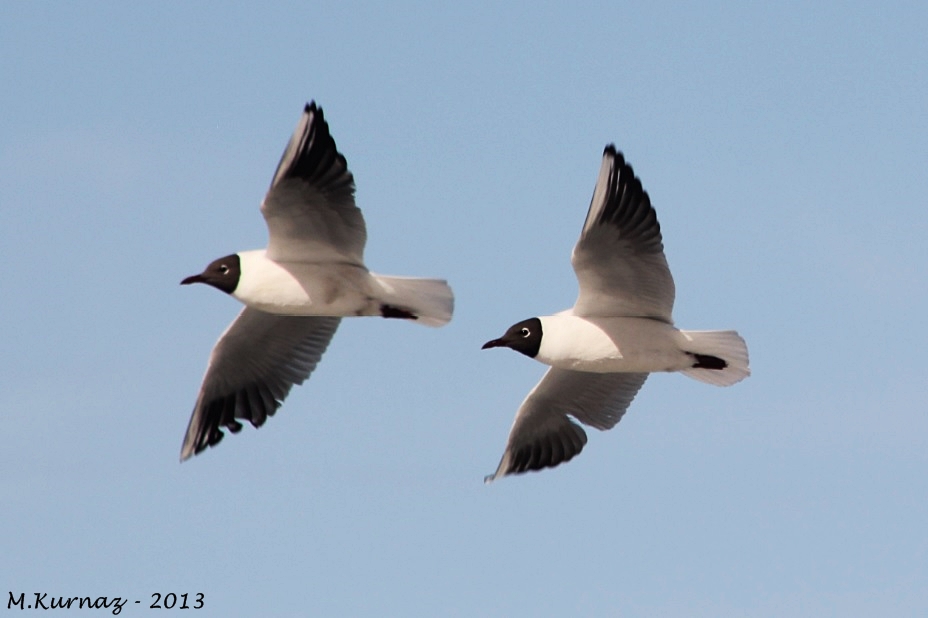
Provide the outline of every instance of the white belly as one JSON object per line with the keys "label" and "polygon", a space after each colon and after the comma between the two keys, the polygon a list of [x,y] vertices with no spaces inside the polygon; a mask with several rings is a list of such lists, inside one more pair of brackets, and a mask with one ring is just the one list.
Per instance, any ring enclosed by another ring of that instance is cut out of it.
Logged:
{"label": "white belly", "polygon": [[679,331],[670,324],[646,318],[584,318],[568,315],[541,317],[543,334],[541,346],[535,359],[545,364],[566,369],[599,373],[676,371],[692,367],[692,358],[681,349],[682,337]]}
{"label": "white belly", "polygon": [[282,315],[316,315],[321,316],[380,315],[380,303],[370,297],[370,276],[367,270],[357,265],[324,263],[279,263],[266,258],[263,251],[241,253],[244,274],[232,295],[248,306],[265,312]]}

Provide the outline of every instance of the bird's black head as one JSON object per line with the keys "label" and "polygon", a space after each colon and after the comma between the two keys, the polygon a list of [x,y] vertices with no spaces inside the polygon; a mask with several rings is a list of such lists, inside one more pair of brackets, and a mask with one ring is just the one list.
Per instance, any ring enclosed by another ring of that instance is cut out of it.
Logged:
{"label": "bird's black head", "polygon": [[489,341],[483,345],[482,349],[497,347],[508,347],[531,358],[535,358],[539,351],[543,334],[541,320],[537,317],[521,321],[511,326],[501,338]]}
{"label": "bird's black head", "polygon": [[231,295],[238,285],[241,273],[240,257],[236,254],[232,254],[212,261],[202,273],[185,278],[180,284],[205,283]]}

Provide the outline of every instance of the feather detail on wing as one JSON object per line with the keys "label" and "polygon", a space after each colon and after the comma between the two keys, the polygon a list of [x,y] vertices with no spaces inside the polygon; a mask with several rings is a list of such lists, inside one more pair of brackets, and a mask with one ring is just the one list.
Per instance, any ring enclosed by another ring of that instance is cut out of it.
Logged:
{"label": "feather detail on wing", "polygon": [[236,434],[242,427],[241,421],[247,421],[257,428],[275,413],[294,385],[303,383],[314,370],[332,338],[340,321],[339,317],[314,317],[273,315],[246,307],[226,330],[214,346],[182,447],[181,461],[217,444],[223,437],[222,426]]}
{"label": "feather detail on wing", "polygon": [[556,466],[571,459],[580,453],[588,438],[581,426],[571,421],[572,416],[582,423],[603,430],[611,429],[619,421],[647,378],[648,373],[593,373],[551,368],[529,394],[517,412],[502,459],[495,473],[484,479],[489,482],[501,476]]}
{"label": "feather detail on wing", "polygon": [[313,102],[308,104],[283,154],[261,209],[269,230],[267,256],[277,261],[336,261],[363,265],[363,252],[366,241],[366,229],[363,217],[354,200],[354,181],[344,156],[338,152],[321,109]]}
{"label": "feather detail on wing", "polygon": [[573,251],[572,263],[579,282],[579,295],[572,312],[578,316],[649,317],[670,322],[675,292],[674,285],[664,253],[659,223],[647,193],[622,155],[610,144],[604,151],[601,169],[581,235]]}

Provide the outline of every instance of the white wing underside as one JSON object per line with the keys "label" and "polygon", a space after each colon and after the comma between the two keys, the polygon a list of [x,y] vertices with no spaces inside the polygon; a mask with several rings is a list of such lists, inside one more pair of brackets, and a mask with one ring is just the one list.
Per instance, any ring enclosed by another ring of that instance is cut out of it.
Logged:
{"label": "white wing underside", "polygon": [[647,194],[622,156],[611,144],[605,150],[599,175],[583,230],[572,254],[572,262],[579,284],[579,295],[571,313],[585,317],[650,317],[670,323],[675,292],[673,280],[664,254],[660,226]]}

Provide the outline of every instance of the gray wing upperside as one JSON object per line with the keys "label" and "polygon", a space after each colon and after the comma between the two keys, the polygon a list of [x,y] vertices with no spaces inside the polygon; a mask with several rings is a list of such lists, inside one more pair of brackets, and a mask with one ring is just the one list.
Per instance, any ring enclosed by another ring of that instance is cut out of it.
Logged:
{"label": "gray wing upperside", "polygon": [[611,429],[619,421],[647,378],[648,373],[593,373],[550,368],[542,379],[524,400],[516,415],[503,456],[495,473],[486,477],[484,481],[489,482],[506,475],[553,467],[568,461],[581,452],[588,439],[582,427],[568,418],[573,417],[582,423],[601,430]]}
{"label": "gray wing upperside", "polygon": [[267,256],[275,261],[333,261],[363,264],[363,252],[366,241],[366,228],[362,213],[354,203],[355,184],[345,158],[337,149],[321,108],[312,102],[306,105],[302,116],[282,156],[261,208],[269,233]]}
{"label": "gray wing upperside", "polygon": [[605,148],[600,172],[582,232],[572,254],[572,263],[579,282],[579,294],[572,313],[581,316],[619,316],[650,317],[670,323],[675,291],[673,280],[664,254],[660,227],[649,197],[631,168],[612,144]]}
{"label": "gray wing upperside", "polygon": [[270,314],[246,307],[229,326],[214,346],[197,400],[189,422],[180,457],[182,461],[218,443],[224,437],[223,426],[234,434],[242,429],[241,421],[248,420],[256,429],[277,411],[294,384],[302,384],[314,370],[332,338],[340,321],[339,317],[283,316]]}

